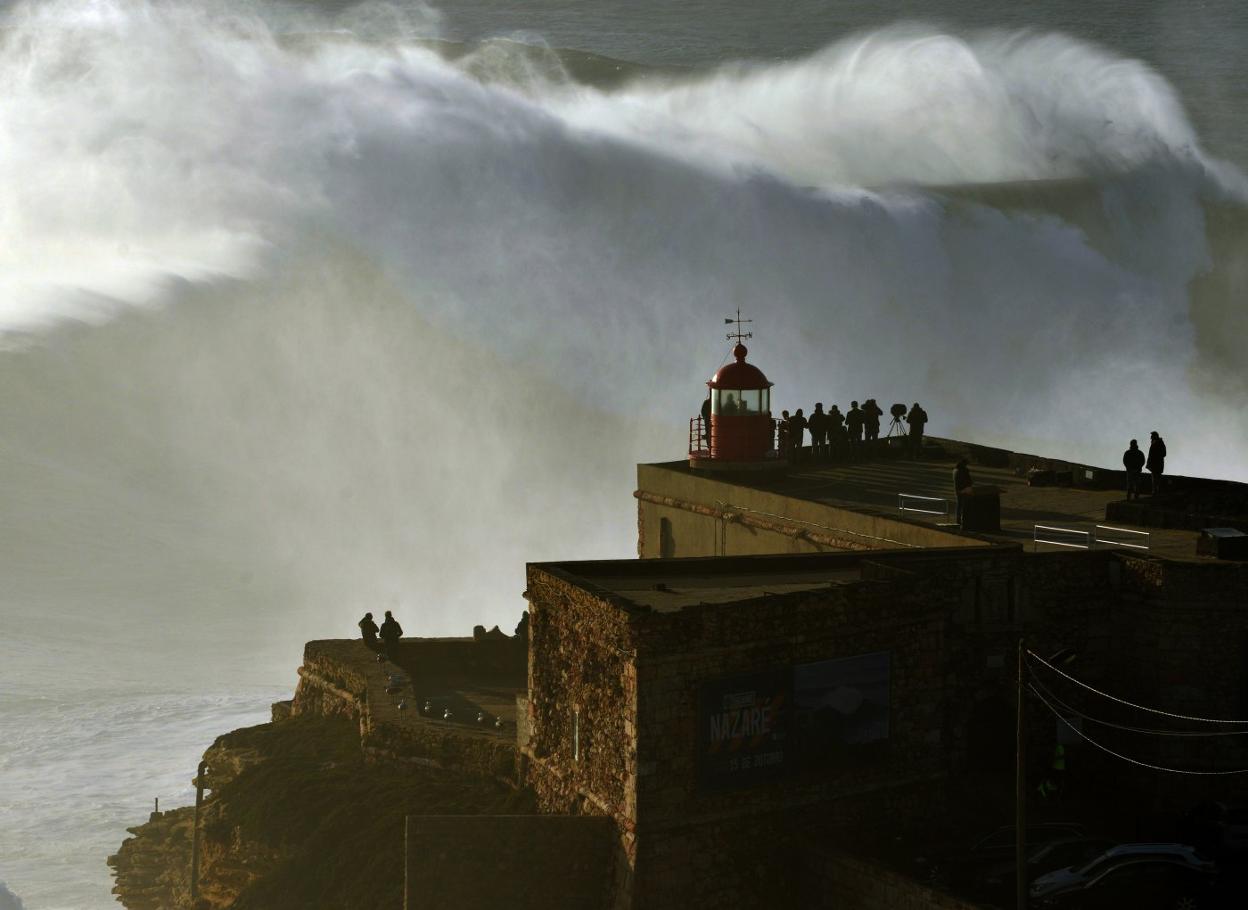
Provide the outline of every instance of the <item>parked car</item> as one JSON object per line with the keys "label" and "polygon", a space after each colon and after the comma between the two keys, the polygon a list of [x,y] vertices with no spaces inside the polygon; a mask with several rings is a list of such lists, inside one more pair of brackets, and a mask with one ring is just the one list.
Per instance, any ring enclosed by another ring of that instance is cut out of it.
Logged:
{"label": "parked car", "polygon": [[[967,846],[960,848],[945,846],[916,859],[917,877],[935,885],[966,885],[974,879],[976,873],[986,865],[1012,859],[1016,848],[1016,826],[1003,826],[988,834],[977,837]],[[1054,822],[1028,825],[1026,829],[1027,848],[1039,847],[1059,840],[1083,837],[1087,834],[1082,825],[1072,822]]]}
{"label": "parked car", "polygon": [[[1115,841],[1098,837],[1073,837],[1029,847],[1027,862],[1027,880],[1029,885],[1039,877],[1055,870],[1082,866],[1115,846]],[[1016,880],[1015,876],[1016,864],[1012,856],[1007,860],[995,861],[982,868],[976,876],[971,886],[974,896],[979,899],[991,900],[1003,903],[1012,902]]]}
{"label": "parked car", "polygon": [[1073,866],[1041,875],[1031,886],[1029,892],[1031,907],[1091,910],[1129,908],[1133,910],[1196,910],[1207,905],[1211,898],[1216,872],[1215,865],[1190,846],[1178,844],[1127,844],[1112,848],[1082,866]]}
{"label": "parked car", "polygon": [[1216,857],[1229,856],[1248,852],[1248,807],[1215,801],[1199,804],[1183,815],[1179,824],[1180,836],[1206,854]]}

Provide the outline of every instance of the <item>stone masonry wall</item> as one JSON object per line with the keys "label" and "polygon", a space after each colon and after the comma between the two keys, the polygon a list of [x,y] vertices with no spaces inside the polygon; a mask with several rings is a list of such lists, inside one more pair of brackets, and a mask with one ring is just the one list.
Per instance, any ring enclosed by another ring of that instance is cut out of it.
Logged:
{"label": "stone masonry wall", "polygon": [[807,906],[813,910],[978,910],[978,906],[924,886],[880,864],[839,851],[810,851],[805,858],[806,870],[811,879]]}
{"label": "stone masonry wall", "polygon": [[616,835],[610,862],[611,893],[620,901],[630,892],[635,851],[636,741],[636,675],[631,611],[607,593],[590,591],[556,574],[530,565],[528,575],[530,614],[529,696],[527,702],[527,743],[520,749],[525,781],[534,789],[540,810],[547,813],[601,815],[613,819]]}
{"label": "stone masonry wall", "polygon": [[605,875],[611,831],[606,818],[547,816],[409,816],[406,822],[406,885],[404,910],[496,910],[501,907],[510,910],[602,910],[605,898]]}
{"label": "stone masonry wall", "polygon": [[[941,744],[946,683],[942,662],[943,616],[919,597],[914,579],[832,584],[826,591],[768,597],[737,604],[687,607],[679,612],[647,614],[640,626],[638,642],[638,839],[634,907],[754,907],[768,900],[781,907],[790,901],[791,868],[799,840],[812,825],[827,822],[831,803],[874,793],[880,805],[889,789],[919,780],[934,786],[946,767]],[[703,789],[698,776],[699,694],[704,683],[728,676],[880,651],[891,652],[890,738],[872,761],[791,773],[781,780],[720,792]],[[896,825],[898,816],[877,814]]]}

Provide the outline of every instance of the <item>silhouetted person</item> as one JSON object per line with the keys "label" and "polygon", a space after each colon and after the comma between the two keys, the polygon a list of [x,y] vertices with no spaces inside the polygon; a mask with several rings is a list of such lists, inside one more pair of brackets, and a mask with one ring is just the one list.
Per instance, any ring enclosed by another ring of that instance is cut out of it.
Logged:
{"label": "silhouetted person", "polygon": [[1140,482],[1145,462],[1145,455],[1138,447],[1138,440],[1132,439],[1129,444],[1129,448],[1124,453],[1122,461],[1126,470],[1127,484],[1126,497],[1128,501],[1134,498],[1138,499],[1140,495]]}
{"label": "silhouetted person", "polygon": [[380,628],[380,636],[385,648],[387,656],[393,661],[397,652],[397,644],[402,636],[403,631],[400,625],[393,617],[391,611],[387,610],[385,614],[385,618]]}
{"label": "silhouetted person", "polygon": [[705,447],[709,449],[710,445],[711,405],[711,398],[709,393],[701,405],[702,431],[702,442]]}
{"label": "silhouetted person", "polygon": [[378,635],[379,631],[378,627],[374,621],[372,613],[368,611],[358,623],[362,636],[364,642],[369,649],[374,651],[378,650]]}
{"label": "silhouetted person", "polygon": [[789,432],[791,451],[791,461],[795,463],[800,460],[803,443],[803,434],[807,426],[807,421],[803,414],[803,410],[799,407],[789,421]]}
{"label": "silhouetted person", "polygon": [[953,482],[956,499],[956,521],[958,525],[962,526],[964,504],[966,496],[970,495],[973,487],[973,483],[967,459],[963,458],[958,461],[953,472]]}
{"label": "silhouetted person", "polygon": [[861,445],[864,422],[864,415],[857,401],[851,401],[851,408],[846,415],[846,428],[851,449],[856,449]]}
{"label": "silhouetted person", "polygon": [[737,399],[730,393],[721,398],[719,414],[737,414],[738,408]]}
{"label": "silhouetted person", "polygon": [[883,413],[874,399],[867,399],[861,408],[863,415],[863,421],[865,440],[869,443],[877,440],[880,428],[880,418]]}
{"label": "silhouetted person", "polygon": [[816,403],[814,410],[807,420],[807,426],[811,436],[812,454],[817,459],[824,457],[826,448],[828,421],[828,416],[823,410],[822,403]]}
{"label": "silhouetted person", "polygon": [[1152,487],[1154,496],[1160,491],[1162,476],[1164,472],[1164,464],[1167,452],[1164,441],[1155,429],[1150,435],[1150,446],[1147,458],[1146,467],[1152,476]]}
{"label": "silhouetted person", "polygon": [[909,439],[913,456],[916,460],[921,457],[923,441],[924,429],[929,417],[916,401],[906,417],[909,428]]}
{"label": "silhouetted person", "polygon": [[779,450],[781,457],[788,459],[790,456],[790,416],[788,410],[782,410],[781,418],[777,423],[777,433]]}
{"label": "silhouetted person", "polygon": [[840,452],[843,447],[842,443],[845,435],[845,418],[838,406],[834,404],[828,414],[828,436],[829,444],[828,449],[830,457]]}

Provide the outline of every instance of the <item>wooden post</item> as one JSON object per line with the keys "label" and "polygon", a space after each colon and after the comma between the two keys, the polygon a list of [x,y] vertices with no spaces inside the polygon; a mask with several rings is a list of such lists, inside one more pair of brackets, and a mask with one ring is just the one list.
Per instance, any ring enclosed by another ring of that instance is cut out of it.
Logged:
{"label": "wooden post", "polygon": [[201,761],[198,765],[196,776],[196,798],[193,825],[190,882],[190,897],[193,908],[198,900],[199,869],[200,861],[200,828],[201,808],[203,799],[204,777],[208,769],[205,762]]}
{"label": "wooden post", "polygon": [[1025,700],[1026,671],[1025,662],[1025,640],[1020,637],[1018,647],[1017,714],[1016,745],[1016,843],[1015,847],[1016,865],[1016,910],[1026,910],[1027,904],[1026,844],[1026,767]]}

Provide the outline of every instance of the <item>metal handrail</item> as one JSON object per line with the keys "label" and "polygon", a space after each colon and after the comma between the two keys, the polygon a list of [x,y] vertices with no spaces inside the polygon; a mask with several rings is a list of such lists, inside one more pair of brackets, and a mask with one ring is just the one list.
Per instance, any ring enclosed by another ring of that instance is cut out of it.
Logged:
{"label": "metal handrail", "polygon": [[[1033,528],[1033,545],[1044,544],[1070,548],[1089,550],[1092,546],[1092,533],[1088,531],[1035,524]],[[1079,544],[1041,538],[1040,531],[1049,531],[1083,537],[1087,543]]]}
{"label": "metal handrail", "polygon": [[[1120,547],[1149,551],[1151,546],[1151,532],[1097,524],[1095,528],[1097,535],[1094,542]],[[1143,544],[1137,544],[1103,538],[1098,535],[1102,531],[1141,536],[1145,539]]]}
{"label": "metal handrail", "polygon": [[[924,496],[914,494],[898,493],[898,512],[913,512],[923,514],[949,516],[949,502],[948,498]],[[942,504],[942,510],[937,510],[908,507],[904,504],[906,500],[919,500],[927,502],[938,502]]]}
{"label": "metal handrail", "polygon": [[690,419],[689,430],[689,443],[688,452],[691,457],[709,457],[711,449],[710,440],[710,427],[700,415]]}

